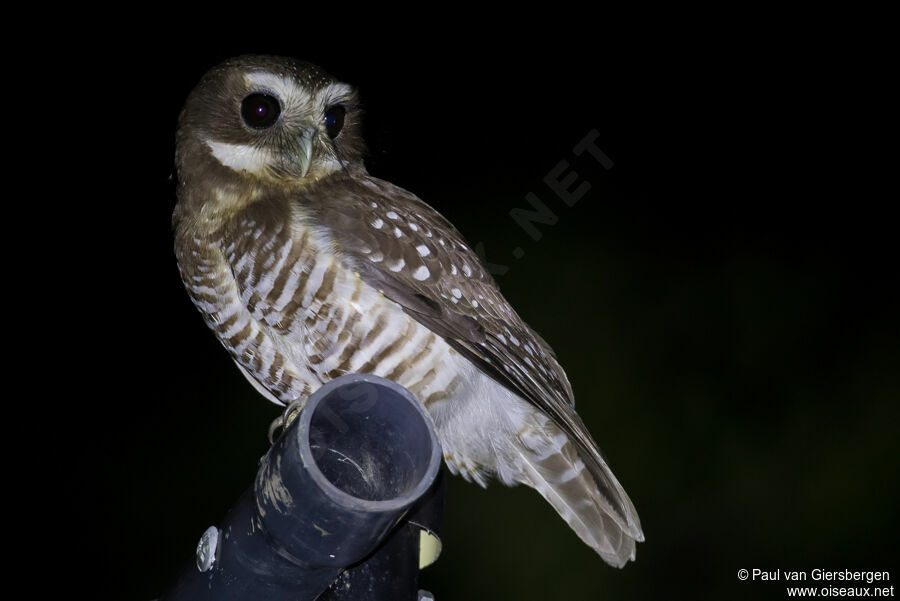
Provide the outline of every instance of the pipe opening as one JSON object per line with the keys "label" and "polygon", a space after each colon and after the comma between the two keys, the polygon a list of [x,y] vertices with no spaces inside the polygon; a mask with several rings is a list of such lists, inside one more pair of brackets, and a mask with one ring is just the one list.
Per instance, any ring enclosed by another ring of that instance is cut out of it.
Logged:
{"label": "pipe opening", "polygon": [[410,495],[427,475],[433,451],[430,426],[410,400],[388,386],[368,381],[336,388],[320,400],[310,420],[309,445],[318,468],[327,480],[337,488],[350,495],[368,501],[382,501]]}

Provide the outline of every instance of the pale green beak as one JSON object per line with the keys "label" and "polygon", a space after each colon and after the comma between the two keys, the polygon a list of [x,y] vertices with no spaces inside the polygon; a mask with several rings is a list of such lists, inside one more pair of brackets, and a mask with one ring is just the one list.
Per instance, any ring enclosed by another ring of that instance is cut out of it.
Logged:
{"label": "pale green beak", "polygon": [[306,177],[310,169],[313,158],[312,152],[315,139],[318,134],[318,130],[313,128],[303,129],[303,133],[296,146],[296,159],[300,167],[300,173],[301,177]]}

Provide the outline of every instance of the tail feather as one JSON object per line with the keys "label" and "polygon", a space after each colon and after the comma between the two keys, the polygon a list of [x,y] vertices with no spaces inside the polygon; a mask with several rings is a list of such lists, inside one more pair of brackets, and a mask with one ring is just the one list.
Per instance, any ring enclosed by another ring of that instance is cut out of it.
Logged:
{"label": "tail feather", "polygon": [[[596,450],[590,449],[587,463],[582,458],[576,445],[550,421],[520,434],[518,452],[519,481],[537,490],[553,507],[583,541],[591,547],[610,565],[621,567],[636,556],[636,543],[644,540],[636,512],[628,497]],[[598,487],[593,473],[603,469],[602,478],[605,483],[613,483],[613,487]],[[626,514],[624,521],[612,507],[624,507]],[[617,494],[617,499],[606,499],[601,490],[606,494]]]}

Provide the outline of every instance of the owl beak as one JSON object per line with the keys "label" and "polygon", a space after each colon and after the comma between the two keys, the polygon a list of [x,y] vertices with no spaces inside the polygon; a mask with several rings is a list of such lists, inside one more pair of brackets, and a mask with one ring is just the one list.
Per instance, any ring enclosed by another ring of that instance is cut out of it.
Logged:
{"label": "owl beak", "polygon": [[318,131],[312,127],[308,129],[304,129],[296,147],[296,159],[300,167],[300,173],[301,177],[306,177],[310,169],[313,156],[313,147]]}

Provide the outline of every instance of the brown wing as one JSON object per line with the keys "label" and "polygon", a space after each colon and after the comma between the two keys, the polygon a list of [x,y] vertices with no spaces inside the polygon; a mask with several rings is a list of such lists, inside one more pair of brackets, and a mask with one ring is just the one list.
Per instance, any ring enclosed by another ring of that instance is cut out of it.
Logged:
{"label": "brown wing", "polygon": [[480,365],[503,384],[538,406],[546,404],[540,400],[549,397],[556,405],[570,405],[574,403],[568,380],[546,345],[536,337],[500,293],[498,286],[452,224],[414,195],[386,182],[365,176],[362,180],[343,177],[329,184],[334,191],[319,190],[317,196],[327,200],[315,208],[314,216],[333,233],[342,253],[355,263],[362,277],[404,308],[408,313],[469,355],[476,354]]}
{"label": "brown wing", "polygon": [[574,410],[574,398],[567,378],[548,345],[525,324],[501,294],[496,283],[452,224],[414,195],[389,183],[361,174],[342,174],[321,183],[314,196],[316,201],[303,202],[313,219],[328,227],[343,255],[352,261],[363,279],[402,306],[407,313],[440,336],[488,375],[550,416],[578,445],[601,491],[613,506],[626,531],[634,530],[633,509],[623,507],[618,484],[609,479],[596,445]]}

